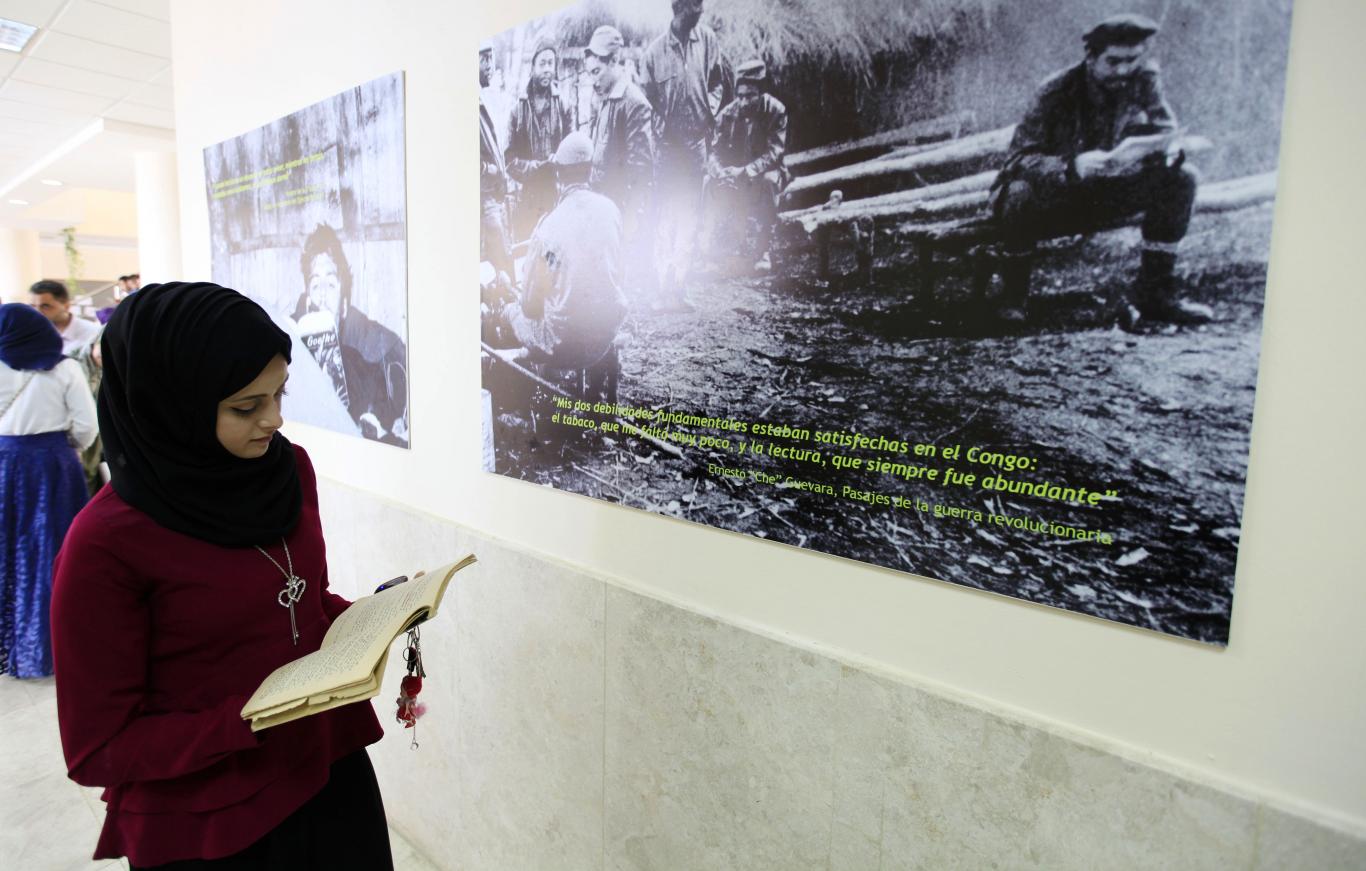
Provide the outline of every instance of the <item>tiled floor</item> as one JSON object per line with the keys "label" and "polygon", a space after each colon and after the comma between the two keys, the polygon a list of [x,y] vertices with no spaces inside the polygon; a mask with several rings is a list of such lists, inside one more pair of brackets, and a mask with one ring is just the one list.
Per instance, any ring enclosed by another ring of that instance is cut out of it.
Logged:
{"label": "tiled floor", "polygon": [[[82,788],[66,778],[56,725],[54,680],[21,681],[0,674],[0,866],[27,871],[98,871],[127,868],[126,861],[94,861],[90,859],[105,812],[97,788]],[[391,839],[396,871],[436,871],[435,867],[418,855],[408,842],[391,829]]]}

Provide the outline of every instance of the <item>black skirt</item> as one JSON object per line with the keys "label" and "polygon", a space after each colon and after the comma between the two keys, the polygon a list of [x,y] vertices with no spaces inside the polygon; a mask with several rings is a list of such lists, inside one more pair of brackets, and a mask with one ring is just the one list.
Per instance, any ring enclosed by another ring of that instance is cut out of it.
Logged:
{"label": "black skirt", "polygon": [[260,840],[239,853],[216,859],[191,859],[154,866],[130,866],[130,871],[308,871],[312,869],[355,869],[359,871],[392,871],[393,867],[385,812],[373,768],[364,749],[333,762],[327,784],[321,791]]}

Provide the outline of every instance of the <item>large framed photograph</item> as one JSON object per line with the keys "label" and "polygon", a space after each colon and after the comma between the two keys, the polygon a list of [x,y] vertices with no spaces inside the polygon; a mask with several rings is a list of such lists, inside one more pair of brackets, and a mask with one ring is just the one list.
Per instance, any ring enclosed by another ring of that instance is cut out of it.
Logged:
{"label": "large framed photograph", "polygon": [[1270,240],[1291,10],[1290,0],[1025,0],[1015,3],[794,0],[790,3],[591,0],[491,36],[480,46],[481,359],[485,409],[485,469],[539,485],[1207,643],[1229,639]]}
{"label": "large framed photograph", "polygon": [[284,407],[286,418],[402,447],[409,446],[407,323],[407,258],[404,75],[398,72],[360,85],[204,150],[214,281],[242,292],[262,305],[295,340],[289,393]]}

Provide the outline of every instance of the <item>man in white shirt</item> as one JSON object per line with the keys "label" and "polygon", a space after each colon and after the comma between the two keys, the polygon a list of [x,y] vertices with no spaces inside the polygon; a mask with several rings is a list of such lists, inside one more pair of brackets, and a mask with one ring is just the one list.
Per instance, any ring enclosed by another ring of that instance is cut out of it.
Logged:
{"label": "man in white shirt", "polygon": [[99,324],[75,316],[70,310],[70,295],[65,285],[59,281],[44,279],[33,284],[30,289],[30,304],[47,318],[56,328],[61,335],[63,343],[63,354],[69,356],[92,341],[99,333]]}

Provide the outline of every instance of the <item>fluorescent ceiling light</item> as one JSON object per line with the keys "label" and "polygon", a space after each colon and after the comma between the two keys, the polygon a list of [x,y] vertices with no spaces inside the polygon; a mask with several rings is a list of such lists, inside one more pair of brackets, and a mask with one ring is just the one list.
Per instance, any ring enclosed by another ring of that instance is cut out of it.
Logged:
{"label": "fluorescent ceiling light", "polygon": [[22,51],[36,31],[36,26],[0,17],[0,49],[16,52]]}
{"label": "fluorescent ceiling light", "polygon": [[24,206],[29,205],[28,201],[20,199],[8,199],[9,204],[20,206]]}
{"label": "fluorescent ceiling light", "polygon": [[41,183],[48,186],[58,187],[63,186],[63,182],[59,180],[53,179],[42,179]]}

